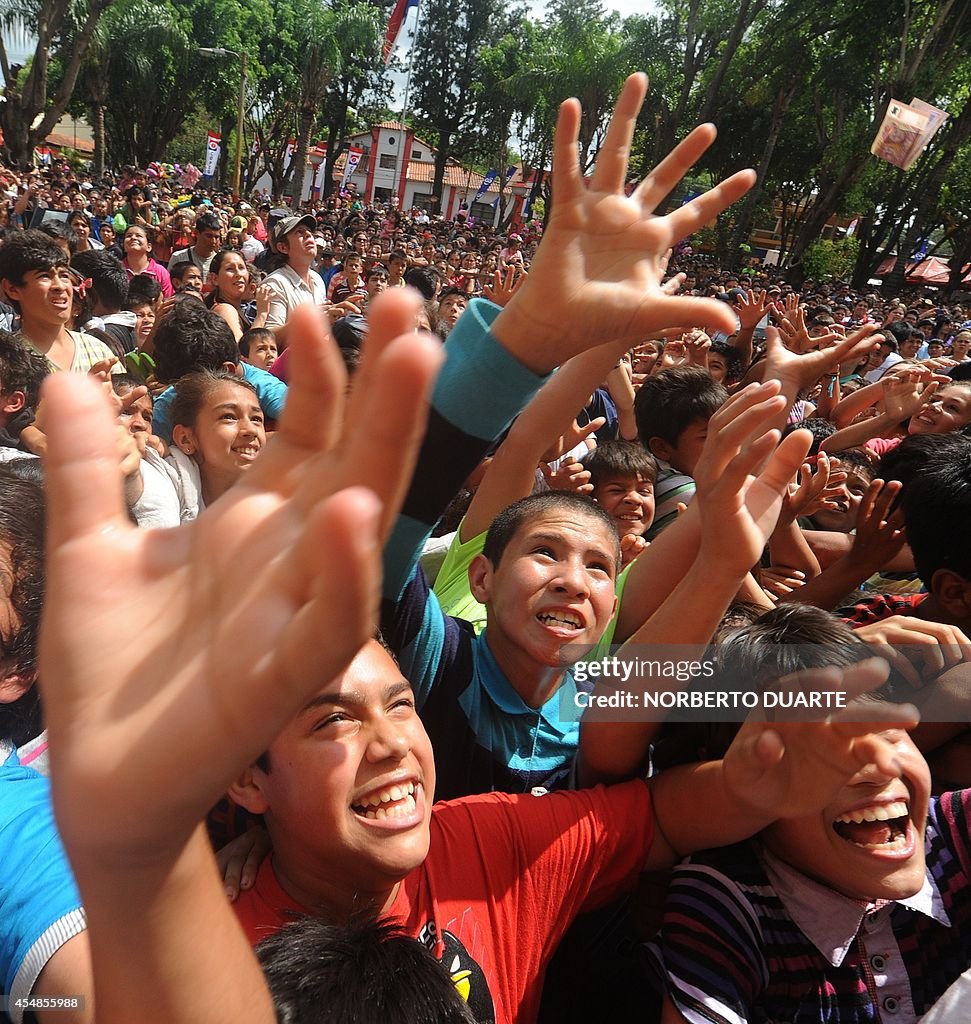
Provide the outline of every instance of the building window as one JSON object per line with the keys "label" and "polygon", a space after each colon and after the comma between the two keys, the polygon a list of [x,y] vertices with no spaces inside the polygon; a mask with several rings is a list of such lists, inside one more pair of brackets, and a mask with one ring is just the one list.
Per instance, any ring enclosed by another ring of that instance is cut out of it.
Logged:
{"label": "building window", "polygon": [[423,159],[422,154],[420,150],[412,150],[411,157],[414,160],[419,160]]}
{"label": "building window", "polygon": [[380,156],[379,163],[380,168],[394,170],[397,165],[397,159],[395,155],[391,154],[384,154]]}
{"label": "building window", "polygon": [[412,195],[411,206],[420,208],[430,212],[434,204],[434,196],[432,193],[416,192]]}

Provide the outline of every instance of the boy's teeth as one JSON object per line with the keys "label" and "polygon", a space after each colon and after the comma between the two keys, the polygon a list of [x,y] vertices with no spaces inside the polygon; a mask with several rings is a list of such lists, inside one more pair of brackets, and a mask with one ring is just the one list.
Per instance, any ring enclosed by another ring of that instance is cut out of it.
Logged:
{"label": "boy's teeth", "polygon": [[414,810],[416,803],[414,798],[415,783],[409,782],[404,784],[392,786],[370,795],[366,804],[354,805],[361,808],[365,817],[372,818],[396,817],[409,813]]}
{"label": "boy's teeth", "polygon": [[539,616],[540,621],[548,624],[565,625],[574,628],[580,628],[581,624],[579,620],[576,616],[553,615],[548,613]]}
{"label": "boy's teeth", "polygon": [[891,820],[903,817],[908,814],[908,808],[905,801],[894,801],[892,803],[866,808],[839,816],[836,821],[850,824],[860,824],[867,821],[882,821]]}

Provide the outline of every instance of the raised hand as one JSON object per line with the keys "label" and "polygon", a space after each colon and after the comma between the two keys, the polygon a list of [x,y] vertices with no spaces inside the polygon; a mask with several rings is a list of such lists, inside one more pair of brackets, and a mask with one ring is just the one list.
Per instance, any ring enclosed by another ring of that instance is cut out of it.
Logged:
{"label": "raised hand", "polygon": [[739,320],[742,330],[750,330],[755,328],[773,307],[773,303],[769,299],[767,293],[764,289],[757,292],[749,289],[746,295],[739,297],[734,304],[734,308]]}
{"label": "raised hand", "polygon": [[900,423],[910,419],[926,404],[940,386],[936,380],[927,380],[928,374],[918,368],[916,372],[905,371],[882,378],[884,408],[887,415],[895,422]]}
{"label": "raised hand", "polygon": [[524,285],[528,275],[521,267],[510,266],[504,272],[497,270],[494,275],[492,282],[483,285],[483,296],[487,299],[502,307],[506,306],[510,300]]}
{"label": "raised hand", "polygon": [[687,354],[687,360],[689,365],[708,369],[708,355],[711,345],[711,339],[704,331],[696,329],[685,334],[682,340]]}
{"label": "raised hand", "polygon": [[782,383],[784,392],[791,403],[799,391],[811,388],[822,375],[831,371],[837,372],[841,363],[859,360],[870,351],[877,342],[873,335],[876,328],[872,325],[865,325],[844,339],[834,335],[832,339],[817,339],[828,346],[799,354],[786,348],[780,339],[779,332],[771,327],[766,329],[766,363],[763,380],[776,379]]}
{"label": "raised hand", "polygon": [[[158,858],[159,846],[178,851],[212,802],[327,678],[335,677],[372,633],[377,609],[381,539],[402,499],[423,427],[426,392],[440,359],[440,346],[413,333],[416,298],[398,289],[376,301],[364,360],[345,413],[343,367],[315,309],[297,309],[288,324],[294,363],[293,382],[278,431],[251,472],[192,523],[173,530],[144,532],[131,527],[125,514],[110,412],[97,387],[77,375],[57,374],[44,384],[51,411],[48,461],[48,596],[42,621],[41,662],[58,820],[72,854],[115,856]],[[144,814],[145,794],[151,794],[153,814]]]}
{"label": "raised hand", "polygon": [[791,522],[802,516],[810,516],[823,509],[832,509],[836,507],[835,499],[847,477],[846,473],[839,469],[839,459],[827,456],[824,452],[820,452],[816,460],[815,468],[807,461],[799,470],[798,481],[790,484],[784,499],[780,520]]}
{"label": "raised hand", "polygon": [[795,431],[779,443],[780,433],[770,427],[785,404],[778,382],[768,381],[760,385],[749,385],[726,402],[709,421],[709,433],[694,473],[702,524],[702,548],[721,563],[730,562],[737,569],[746,571],[758,562],[767,541],[775,527],[788,485],[802,464],[811,443],[811,435],[806,431]]}
{"label": "raised hand", "polygon": [[542,373],[599,342],[616,341],[623,350],[664,328],[700,326],[734,332],[737,318],[731,309],[715,300],[668,294],[662,287],[665,254],[670,247],[738,200],[754,183],[753,171],[740,171],[705,194],[661,217],[653,212],[715,139],[713,125],[697,127],[628,197],[624,193],[631,139],[648,84],[645,75],[635,74],[625,82],[589,184],[584,181],[579,164],[577,146],[581,112],[577,100],[568,100],[561,106],[554,144],[552,214],[525,284],[493,324],[494,334],[528,366]]}
{"label": "raised hand", "polygon": [[783,724],[750,719],[744,723],[724,758],[725,785],[736,799],[753,814],[766,814],[775,818],[799,816],[821,810],[856,771],[872,763],[883,773],[897,778],[902,772],[892,743],[877,734],[880,729],[913,727],[919,718],[913,706],[871,702],[865,704],[867,721],[861,721],[860,706],[849,706],[854,697],[880,686],[887,678],[887,664],[879,659],[871,659],[845,669],[832,668],[808,670],[780,679],[772,688],[778,690],[845,694],[848,709],[811,721],[798,721],[796,714]]}
{"label": "raised hand", "polygon": [[902,511],[890,511],[902,487],[901,482],[875,479],[870,484],[860,505],[850,558],[854,565],[859,565],[862,580],[887,565],[899,552],[905,541]]}

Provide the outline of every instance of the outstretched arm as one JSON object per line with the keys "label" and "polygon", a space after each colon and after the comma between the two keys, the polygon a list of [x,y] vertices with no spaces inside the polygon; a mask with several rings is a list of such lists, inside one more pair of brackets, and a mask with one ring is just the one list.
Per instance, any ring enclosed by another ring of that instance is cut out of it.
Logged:
{"label": "outstretched arm", "polygon": [[[706,645],[752,565],[756,563],[776,521],[787,486],[806,454],[811,436],[805,432],[794,432],[779,445],[778,432],[767,429],[784,403],[778,383],[771,381],[761,385],[751,385],[728,401],[710,420],[710,436],[698,465],[701,542],[695,562],[653,616],[632,635],[619,654],[637,657],[636,645],[681,644]],[[660,723],[650,720],[620,724],[601,722],[588,713],[581,726],[579,771],[584,785],[629,778],[641,768]]]}
{"label": "outstretched arm", "polygon": [[[438,362],[437,345],[411,335],[391,341],[414,321],[409,297],[396,295],[382,301],[383,327],[372,331],[362,369],[367,386],[355,388],[344,418],[344,372],[314,310],[297,310],[290,323],[296,381],[276,435],[249,474],[193,523],[173,530],[141,532],[130,526],[124,511],[110,413],[94,385],[74,375],[57,375],[44,385],[53,408],[48,465],[48,596],[42,623],[41,673],[51,743],[52,787],[59,826],[87,909],[99,1022],[187,1022],[206,1018],[272,1022],[275,1018],[260,972],[227,903],[201,823],[208,808],[326,679],[336,676],[375,629],[381,532],[400,500],[423,426],[424,397]],[[95,639],[107,633],[124,639],[107,647]]]}

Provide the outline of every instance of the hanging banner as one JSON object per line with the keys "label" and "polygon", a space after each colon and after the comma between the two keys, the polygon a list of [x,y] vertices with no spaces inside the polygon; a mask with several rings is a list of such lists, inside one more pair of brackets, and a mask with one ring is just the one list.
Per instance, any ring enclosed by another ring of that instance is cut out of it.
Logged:
{"label": "hanging banner", "polygon": [[349,179],[356,171],[363,155],[363,149],[354,147],[349,148],[344,170],[340,186],[342,190],[345,187]]}
{"label": "hanging banner", "polygon": [[[507,172],[506,172],[504,185],[507,186],[517,170],[518,169],[514,166],[508,168]],[[491,205],[493,209],[497,208],[499,201],[499,197],[498,195]]]}
{"label": "hanging banner", "polygon": [[294,154],[296,146],[296,139],[290,139],[287,144],[284,157],[283,166],[283,174],[286,175]]}
{"label": "hanging banner", "polygon": [[220,152],[221,135],[210,130],[207,134],[207,143],[204,167],[203,173],[205,177],[213,177],[217,170]]}
{"label": "hanging banner", "polygon": [[314,192],[319,193],[322,186],[327,150],[327,143],[318,143],[311,148],[309,155],[309,160],[313,168],[313,172],[310,185],[312,198]]}
{"label": "hanging banner", "polygon": [[474,203],[479,201],[496,179],[499,172],[495,169],[490,169],[483,179],[478,191],[472,201]]}

